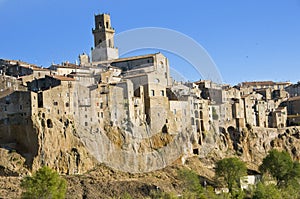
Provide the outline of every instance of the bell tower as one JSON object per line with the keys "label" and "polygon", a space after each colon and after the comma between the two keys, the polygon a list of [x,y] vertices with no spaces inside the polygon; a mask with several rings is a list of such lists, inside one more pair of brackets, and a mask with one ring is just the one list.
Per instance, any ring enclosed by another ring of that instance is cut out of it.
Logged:
{"label": "bell tower", "polygon": [[111,26],[110,14],[99,14],[99,15],[95,15],[95,27],[92,31],[92,32],[94,36],[94,48],[92,51],[92,60],[93,62],[100,61],[105,61],[115,59],[119,58],[118,57],[118,50],[114,45],[114,37],[115,31]]}

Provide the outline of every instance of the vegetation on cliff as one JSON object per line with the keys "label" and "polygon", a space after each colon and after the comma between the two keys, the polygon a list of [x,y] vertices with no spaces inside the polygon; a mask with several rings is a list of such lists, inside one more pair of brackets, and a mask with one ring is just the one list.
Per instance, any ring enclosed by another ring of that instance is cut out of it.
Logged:
{"label": "vegetation on cliff", "polygon": [[50,198],[61,199],[65,198],[65,196],[67,185],[65,179],[61,178],[58,173],[47,167],[43,167],[37,171],[32,177],[28,176],[23,179],[21,183],[21,187],[25,190],[22,194],[22,198],[27,199],[45,199]]}

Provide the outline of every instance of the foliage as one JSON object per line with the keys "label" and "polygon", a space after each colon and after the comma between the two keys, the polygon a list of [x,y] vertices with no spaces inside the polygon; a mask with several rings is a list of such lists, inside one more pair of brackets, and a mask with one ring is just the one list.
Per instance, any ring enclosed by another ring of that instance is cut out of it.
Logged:
{"label": "foliage", "polygon": [[194,171],[186,169],[184,169],[179,171],[179,177],[183,182],[183,184],[185,188],[185,194],[192,194],[196,196],[200,196],[203,192],[203,188],[200,183],[199,177]]}
{"label": "foliage", "polygon": [[298,183],[295,187],[295,184],[290,184],[288,185],[287,185],[283,188],[281,188],[281,192],[282,198],[295,199],[300,199],[300,194],[299,185]]}
{"label": "foliage", "polygon": [[282,198],[280,190],[273,184],[266,185],[260,182],[261,183],[258,183],[254,192],[253,199],[280,199]]}
{"label": "foliage", "polygon": [[235,157],[233,158],[227,158],[220,160],[216,163],[216,169],[215,167],[216,175],[217,179],[221,180],[222,182],[226,183],[230,193],[233,193],[234,189],[233,191],[234,188],[238,188],[239,182],[241,177],[247,175],[247,171],[246,164],[239,159]]}
{"label": "foliage", "polygon": [[277,180],[277,184],[280,185],[291,183],[293,182],[291,181],[297,181],[297,180],[300,176],[300,164],[297,162],[293,162],[293,161],[288,153],[284,151],[280,152],[276,150],[271,150],[267,156],[263,159],[263,162],[259,169],[263,173],[268,173],[272,176]]}
{"label": "foliage", "polygon": [[122,199],[133,199],[131,195],[130,194],[126,192],[127,193],[125,193],[119,198]]}
{"label": "foliage", "polygon": [[152,190],[150,193],[150,195],[151,199],[176,199],[177,197],[172,194],[168,193],[158,190],[156,191]]}
{"label": "foliage", "polygon": [[21,187],[25,190],[22,194],[22,198],[35,199],[41,199],[56,198],[54,199],[64,198],[65,196],[67,186],[66,185],[66,180],[65,180],[59,176],[57,172],[54,171],[47,167],[42,167],[42,168],[38,170],[35,174],[32,175],[32,177],[28,176],[23,179],[21,183]]}

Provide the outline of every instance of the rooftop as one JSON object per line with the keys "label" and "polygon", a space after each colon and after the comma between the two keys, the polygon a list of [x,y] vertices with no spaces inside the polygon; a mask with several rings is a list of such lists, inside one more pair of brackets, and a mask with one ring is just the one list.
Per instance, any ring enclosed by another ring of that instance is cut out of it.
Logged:
{"label": "rooftop", "polygon": [[70,77],[64,76],[54,75],[56,76],[50,76],[61,81],[75,81],[75,79]]}
{"label": "rooftop", "polygon": [[159,53],[151,54],[143,55],[139,56],[135,56],[123,58],[116,59],[105,61],[93,62],[93,64],[99,64],[110,63],[119,62],[128,61],[141,59],[146,58],[150,58],[156,55],[161,54],[160,51]]}
{"label": "rooftop", "polygon": [[289,85],[292,83],[288,82],[281,82],[265,81],[255,81],[251,82],[243,82],[241,83],[243,87],[244,86],[267,86],[282,85]]}
{"label": "rooftop", "polygon": [[292,97],[287,100],[289,101],[300,101],[300,96],[295,96],[297,97]]}

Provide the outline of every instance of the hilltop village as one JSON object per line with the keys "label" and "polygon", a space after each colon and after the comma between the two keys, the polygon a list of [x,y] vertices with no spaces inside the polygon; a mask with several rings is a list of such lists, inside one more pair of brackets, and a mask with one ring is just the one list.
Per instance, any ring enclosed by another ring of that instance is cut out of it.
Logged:
{"label": "hilltop village", "polygon": [[[217,84],[209,80],[202,80],[195,82],[176,82],[170,75],[170,68],[168,59],[161,53],[122,58],[118,57],[118,50],[114,43],[114,31],[108,14],[95,15],[95,26],[92,32],[94,36],[94,46],[91,57],[84,53],[79,56],[80,64],[65,63],[52,65],[48,68],[43,68],[23,61],[0,59],[0,128],[1,146],[22,151],[19,147],[23,147],[23,156],[32,153],[31,162],[38,153],[43,157],[36,164],[55,164],[63,159],[51,158],[50,153],[46,162],[47,151],[43,146],[43,142],[32,142],[29,134],[22,133],[24,127],[35,123],[41,127],[40,133],[56,127],[60,121],[64,129],[72,127],[74,135],[79,138],[91,154],[100,162],[104,162],[115,167],[122,167],[131,171],[146,171],[164,167],[170,162],[183,155],[199,155],[203,141],[208,133],[256,127],[277,129],[300,124],[300,83],[264,81],[258,82],[244,82],[234,86],[222,84]],[[66,164],[70,167],[70,159],[73,159],[74,169],[65,173],[78,173],[83,170],[77,166],[83,161],[81,152],[72,146],[67,152],[69,159]],[[117,150],[121,153],[126,150],[129,154],[117,155],[113,153]],[[162,156],[163,161],[159,163],[152,159]],[[143,162],[134,167],[134,159]],[[160,143],[155,138],[159,134]],[[58,166],[57,170],[62,172],[62,168]],[[161,156],[154,155],[158,151]],[[106,146],[109,140],[112,144]]]}

